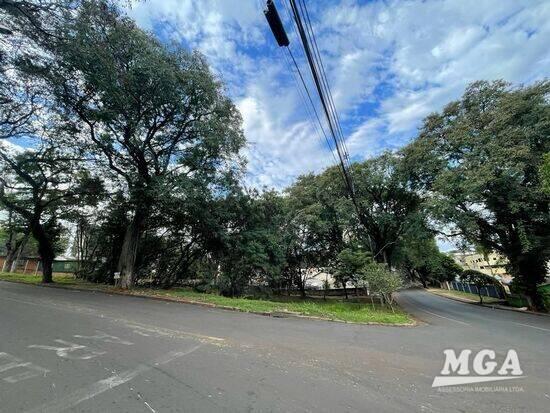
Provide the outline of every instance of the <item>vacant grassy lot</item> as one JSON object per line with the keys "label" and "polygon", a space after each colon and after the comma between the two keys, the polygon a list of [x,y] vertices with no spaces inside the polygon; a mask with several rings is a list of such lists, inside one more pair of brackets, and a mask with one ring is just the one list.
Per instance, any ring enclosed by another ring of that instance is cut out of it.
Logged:
{"label": "vacant grassy lot", "polygon": [[[411,324],[412,318],[394,305],[394,310],[376,304],[372,306],[371,302],[358,302],[335,299],[310,298],[304,299],[293,297],[276,297],[270,299],[229,298],[214,294],[199,293],[190,289],[176,288],[168,290],[140,288],[136,288],[127,293],[135,295],[158,297],[166,297],[177,300],[205,303],[247,312],[278,313],[290,312],[306,316],[320,317],[335,320],[360,323]],[[55,283],[70,287],[75,287],[99,290],[107,292],[118,292],[115,287],[90,283],[77,279],[71,275],[54,275]],[[20,274],[0,273],[0,280],[12,281],[33,284],[40,284],[41,277],[27,274]]]}
{"label": "vacant grassy lot", "polygon": [[[440,295],[445,295],[459,298],[463,298],[478,302],[479,302],[479,297],[477,294],[473,294],[460,291],[432,288],[428,290]],[[483,303],[490,303],[503,302],[504,300],[499,299],[491,297],[483,296]]]}

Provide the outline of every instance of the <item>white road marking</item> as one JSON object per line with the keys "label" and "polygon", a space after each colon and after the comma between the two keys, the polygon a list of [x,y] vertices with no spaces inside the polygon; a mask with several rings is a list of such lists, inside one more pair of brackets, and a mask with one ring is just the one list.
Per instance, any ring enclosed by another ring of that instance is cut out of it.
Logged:
{"label": "white road marking", "polygon": [[6,377],[1,380],[12,384],[24,380],[35,377],[44,376],[50,371],[46,369],[29,362],[24,362],[20,359],[9,354],[4,352],[0,352],[0,360],[4,359],[9,362],[6,364],[0,365],[0,373],[2,373],[14,369],[25,369],[26,371]]}
{"label": "white road marking", "polygon": [[29,370],[15,375],[14,375],[3,378],[3,380],[11,384],[31,378],[40,376],[45,377],[49,370],[44,369],[29,362],[20,365],[17,367],[23,367]]}
{"label": "white road marking", "polygon": [[97,340],[102,341],[106,343],[110,343],[126,345],[133,345],[133,343],[129,341],[123,340],[118,337],[110,335],[100,331],[97,331],[99,334],[91,336],[78,335],[74,335],[73,337],[78,338],[93,340]]}
{"label": "white road marking", "polygon": [[159,336],[171,336],[182,337],[189,336],[197,339],[202,340],[209,342],[223,342],[226,340],[223,338],[199,334],[180,330],[175,330],[163,328],[154,328],[134,323],[127,323],[126,326],[133,329],[135,333],[142,334],[138,332],[140,331],[155,334]]}
{"label": "white road marking", "polygon": [[401,296],[399,297],[402,301],[404,297],[406,299],[405,300],[409,306],[414,307],[418,310],[440,318],[444,319],[461,324],[467,326],[471,326],[471,325],[465,322],[448,317],[437,314],[424,309],[420,306],[415,303],[413,304],[409,298]]}
{"label": "white road marking", "polygon": [[[137,393],[137,397],[144,402],[144,403],[148,408],[148,409],[154,413],[156,413],[156,411],[151,407],[147,401],[143,400],[143,399],[142,395],[138,392]],[[132,391],[134,390],[131,386],[130,389]]]}
{"label": "white road marking", "polygon": [[547,329],[540,327],[530,325],[521,323],[511,322],[514,324],[526,327],[528,327],[539,330],[543,331],[550,332],[550,329]]}
{"label": "white road marking", "polygon": [[467,326],[470,326],[470,324],[451,318],[440,315],[426,310],[420,308],[421,311],[425,312],[434,316],[438,317],[454,322]]}
{"label": "white road marking", "polygon": [[74,343],[69,342],[60,339],[56,339],[55,342],[65,345],[67,347],[58,347],[43,345],[29,345],[28,348],[34,348],[46,350],[50,350],[55,351],[58,356],[64,358],[75,360],[87,360],[107,353],[103,351],[90,351],[80,355],[74,354],[73,353],[87,348],[87,346],[81,345]]}
{"label": "white road marking", "polygon": [[151,412],[156,413],[156,410],[155,410],[150,406],[148,402],[144,401],[144,404],[149,408]]}
{"label": "white road marking", "polygon": [[96,382],[83,388],[79,389],[68,395],[60,399],[37,407],[31,410],[26,413],[57,413],[74,407],[83,402],[114,388],[128,382],[136,377],[140,374],[153,369],[156,366],[165,364],[189,354],[203,346],[199,344],[184,352],[172,352],[158,359],[151,365],[139,365],[135,368]]}

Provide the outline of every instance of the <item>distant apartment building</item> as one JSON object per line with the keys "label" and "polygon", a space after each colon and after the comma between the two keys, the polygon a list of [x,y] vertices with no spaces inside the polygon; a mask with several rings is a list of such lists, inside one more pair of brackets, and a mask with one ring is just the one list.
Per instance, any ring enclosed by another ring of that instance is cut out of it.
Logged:
{"label": "distant apartment building", "polygon": [[484,254],[473,252],[452,251],[448,254],[465,270],[475,270],[496,278],[505,284],[509,284],[513,278],[508,273],[506,269],[508,262],[507,258],[495,252]]}

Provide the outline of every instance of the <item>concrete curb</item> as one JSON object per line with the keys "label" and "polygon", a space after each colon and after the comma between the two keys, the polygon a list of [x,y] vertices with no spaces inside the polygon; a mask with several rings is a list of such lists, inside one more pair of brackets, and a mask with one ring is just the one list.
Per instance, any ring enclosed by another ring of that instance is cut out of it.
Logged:
{"label": "concrete curb", "polygon": [[[539,316],[550,317],[550,314],[537,312],[528,310],[523,310],[516,308],[502,305],[498,304],[481,304],[481,306],[493,309],[497,309],[507,311],[511,311],[519,313],[536,315]],[[464,303],[476,305],[480,306],[479,302],[471,300],[466,298],[462,298],[448,295],[432,291],[426,288],[426,291],[435,295]]]}
{"label": "concrete curb", "polygon": [[246,310],[235,307],[219,305],[211,303],[207,303],[188,299],[126,292],[114,290],[106,290],[90,288],[84,288],[76,286],[71,286],[58,284],[28,283],[20,281],[0,279],[0,282],[6,282],[48,288],[61,289],[85,292],[97,293],[101,293],[109,295],[120,295],[167,302],[195,305],[206,307],[252,314],[277,318],[299,318],[323,321],[328,321],[347,324],[364,325],[374,325],[390,327],[414,327],[418,325],[417,321],[409,315],[412,319],[412,323],[403,323],[389,324],[377,322],[357,322],[334,319],[315,316],[310,316],[292,312],[281,311],[267,312],[254,311]]}

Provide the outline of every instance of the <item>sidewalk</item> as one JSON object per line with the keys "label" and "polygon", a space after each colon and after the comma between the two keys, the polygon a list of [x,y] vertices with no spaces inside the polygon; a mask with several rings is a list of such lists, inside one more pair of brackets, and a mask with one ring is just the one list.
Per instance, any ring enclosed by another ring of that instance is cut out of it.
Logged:
{"label": "sidewalk", "polygon": [[550,317],[550,314],[533,311],[512,307],[506,305],[495,303],[486,303],[480,304],[478,300],[473,300],[463,297],[458,297],[454,295],[448,294],[444,292],[437,289],[432,289],[428,288],[426,291],[439,296],[451,299],[457,301],[470,304],[481,305],[488,308],[525,313],[542,316]]}

